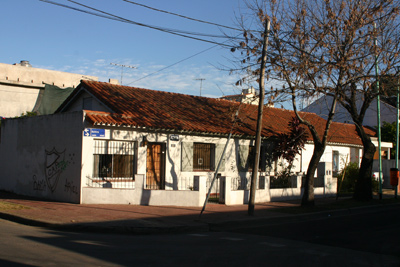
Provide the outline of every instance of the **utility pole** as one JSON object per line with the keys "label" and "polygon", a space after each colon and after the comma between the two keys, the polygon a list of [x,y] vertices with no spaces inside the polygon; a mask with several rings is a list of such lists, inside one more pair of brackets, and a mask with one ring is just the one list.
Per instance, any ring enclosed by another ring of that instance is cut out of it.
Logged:
{"label": "utility pole", "polygon": [[202,82],[206,79],[204,78],[198,78],[193,80],[199,80],[200,82],[200,95],[201,97],[202,86]]}
{"label": "utility pole", "polygon": [[397,199],[398,190],[398,186],[399,180],[398,182],[399,176],[398,178],[399,166],[399,120],[400,116],[399,111],[400,107],[399,106],[399,79],[397,79],[397,91],[396,96],[397,94],[396,101],[397,99],[396,104],[397,113],[396,120],[396,154],[395,167],[397,170],[396,178],[397,180],[397,185],[395,185],[395,198]]}
{"label": "utility pole", "polygon": [[128,65],[124,65],[115,63],[110,63],[110,65],[118,66],[121,67],[121,77],[120,84],[123,85],[122,83],[123,75],[123,68],[128,68],[135,69],[138,67]]}
{"label": "utility pole", "polygon": [[397,199],[398,189],[399,179],[398,175],[399,171],[399,128],[400,110],[399,112],[400,106],[399,100],[400,86],[400,80],[399,78],[400,66],[397,66],[396,69],[397,90],[396,95],[396,141],[395,168],[397,169],[396,172],[397,172],[396,175],[397,182],[395,186],[395,199]]}
{"label": "utility pole", "polygon": [[381,128],[380,107],[380,102],[379,81],[379,69],[378,65],[377,42],[377,37],[376,39],[377,32],[376,23],[374,23],[374,31],[375,55],[375,75],[376,81],[377,99],[376,97],[377,105],[377,125],[378,145],[378,155],[379,163],[378,161],[379,169],[379,198],[381,201],[382,197],[382,163],[381,142]]}
{"label": "utility pole", "polygon": [[248,215],[252,216],[254,215],[255,197],[257,181],[259,166],[260,153],[261,147],[261,137],[262,123],[264,102],[265,86],[265,66],[267,58],[268,37],[270,28],[270,22],[267,18],[265,27],[263,45],[262,58],[259,85],[260,92],[259,93],[259,98],[258,114],[256,135],[255,146],[255,152],[253,164],[253,170],[251,180],[250,196],[248,208]]}

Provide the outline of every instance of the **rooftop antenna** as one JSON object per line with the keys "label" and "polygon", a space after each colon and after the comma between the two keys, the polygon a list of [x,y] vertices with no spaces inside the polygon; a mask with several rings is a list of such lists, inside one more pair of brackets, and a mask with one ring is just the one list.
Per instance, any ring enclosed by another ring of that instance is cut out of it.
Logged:
{"label": "rooftop antenna", "polygon": [[110,63],[110,65],[118,66],[121,67],[121,77],[120,84],[123,85],[122,81],[123,79],[123,68],[128,68],[135,69],[138,67],[128,65],[124,65],[115,63]]}
{"label": "rooftop antenna", "polygon": [[200,95],[201,97],[202,86],[202,82],[206,79],[204,78],[197,78],[193,80],[199,80],[200,82]]}
{"label": "rooftop antenna", "polygon": [[219,85],[215,83],[215,84],[221,92],[223,96],[225,96],[224,92],[222,90]]}

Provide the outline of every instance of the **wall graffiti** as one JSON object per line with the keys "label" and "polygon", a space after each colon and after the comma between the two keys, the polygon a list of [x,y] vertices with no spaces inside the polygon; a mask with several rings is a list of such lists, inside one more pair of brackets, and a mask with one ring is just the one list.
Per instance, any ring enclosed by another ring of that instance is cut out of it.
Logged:
{"label": "wall graffiti", "polygon": [[36,191],[45,191],[46,189],[46,183],[45,179],[42,179],[38,180],[36,176],[37,175],[33,175],[33,189]]}
{"label": "wall graffiti", "polygon": [[66,182],[64,187],[64,191],[75,194],[78,194],[78,186],[74,185],[73,182],[74,181],[68,181],[68,179],[66,179]]}
{"label": "wall graffiti", "polygon": [[54,148],[50,151],[45,150],[46,156],[45,175],[47,184],[52,193],[53,193],[57,186],[61,172],[62,172],[67,168],[68,164],[69,163],[64,160],[65,158],[65,150],[61,152],[59,152]]}
{"label": "wall graffiti", "polygon": [[238,168],[236,162],[232,160],[230,163],[228,163],[230,167],[230,169],[229,167],[230,171],[236,174],[238,173]]}
{"label": "wall graffiti", "polygon": [[[52,192],[54,192],[58,185],[59,180],[62,173],[67,169],[69,165],[75,164],[74,160],[75,154],[70,152],[66,158],[66,148],[62,151],[57,151],[54,146],[52,150],[45,150],[45,178],[39,179],[34,173],[33,178],[33,190],[38,191],[44,191],[48,188]],[[70,193],[78,194],[78,187],[73,185],[73,182],[69,182],[67,179],[65,186],[65,191],[72,192]]]}

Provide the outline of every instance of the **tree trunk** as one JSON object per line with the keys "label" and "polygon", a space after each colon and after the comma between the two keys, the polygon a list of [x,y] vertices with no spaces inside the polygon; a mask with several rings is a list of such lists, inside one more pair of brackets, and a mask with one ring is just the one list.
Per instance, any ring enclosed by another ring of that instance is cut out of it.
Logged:
{"label": "tree trunk", "polygon": [[362,201],[368,201],[372,199],[372,176],[373,158],[376,150],[375,146],[371,141],[370,137],[365,134],[364,130],[358,130],[359,135],[362,139],[363,144],[364,148],[363,151],[363,155],[359,172],[359,176],[356,182],[355,186],[354,199]]}
{"label": "tree trunk", "polygon": [[314,144],[314,149],[312,157],[309,164],[304,182],[305,183],[301,185],[304,189],[304,191],[302,199],[301,206],[314,206],[315,203],[314,198],[314,175],[319,163],[322,156],[324,152],[325,148],[322,144]]}
{"label": "tree trunk", "polygon": [[262,123],[264,102],[265,92],[265,70],[266,66],[265,66],[267,58],[268,37],[270,26],[270,21],[266,19],[265,23],[265,27],[264,36],[262,58],[260,71],[259,88],[260,89],[259,96],[258,113],[256,134],[255,143],[255,156],[253,164],[253,170],[251,180],[250,192],[248,208],[248,214],[253,217],[254,213],[255,203],[256,185],[259,165],[261,146]]}

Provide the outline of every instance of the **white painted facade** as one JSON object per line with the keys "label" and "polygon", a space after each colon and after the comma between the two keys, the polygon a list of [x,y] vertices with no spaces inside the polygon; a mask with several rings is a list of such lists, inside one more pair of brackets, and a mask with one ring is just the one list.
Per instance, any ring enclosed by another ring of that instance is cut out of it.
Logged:
{"label": "white painted facade", "polygon": [[[206,137],[199,136],[181,135],[161,133],[150,133],[128,129],[105,129],[105,137],[83,137],[83,145],[82,149],[83,153],[82,176],[89,184],[88,180],[92,179],[94,161],[92,152],[96,140],[109,140],[134,142],[136,150],[136,173],[143,176],[144,181],[140,183],[139,189],[136,180],[134,185],[128,185],[132,188],[142,190],[146,177],[146,168],[147,146],[142,143],[144,138],[150,143],[164,143],[166,148],[165,155],[165,191],[172,191],[175,193],[164,193],[163,190],[152,190],[151,197],[145,204],[163,205],[169,203],[168,205],[180,205],[199,206],[198,200],[191,200],[187,199],[178,191],[186,191],[189,196],[195,187],[195,177],[201,177],[202,181],[198,186],[204,189],[200,190],[205,192],[206,180],[210,181],[216,172],[191,171],[193,172],[183,171],[181,166],[182,160],[182,144],[196,142],[213,144],[223,149],[227,140],[226,138]],[[252,173],[238,173],[237,161],[238,145],[248,145],[252,142],[249,140],[232,140],[228,144],[225,159],[218,172],[223,177],[235,178],[242,177],[249,179]],[[160,195],[168,194],[175,197],[170,197],[159,202],[153,199]],[[127,198],[124,203],[131,203],[140,204],[132,198]],[[260,199],[259,202],[266,202],[270,200],[268,194],[264,194],[265,199]],[[83,203],[96,203],[93,199],[89,199],[85,197]],[[231,202],[238,202],[237,197],[232,197]],[[179,140],[171,140],[172,135],[179,138]],[[113,188],[113,185],[103,185],[106,187]],[[245,200],[241,196],[241,205]],[[140,203],[143,204],[142,197]],[[215,166],[217,165],[217,161],[215,161]],[[97,189],[92,189],[91,192]],[[115,201],[121,201],[121,199]],[[265,173],[260,174],[265,175]]]}
{"label": "white painted facade", "polygon": [[[198,136],[184,134],[140,131],[129,127],[100,127],[94,128],[85,121],[85,111],[77,111],[65,113],[27,118],[7,119],[1,124],[0,157],[0,189],[25,195],[69,202],[91,204],[97,203],[112,204],[170,205],[183,206],[202,206],[215,172],[193,171],[183,171],[182,160],[184,156],[183,148],[186,144],[195,142],[215,144],[215,167],[227,141],[226,137]],[[228,144],[224,159],[218,172],[221,176],[216,183],[220,194],[220,201],[228,205],[243,204],[248,202],[249,192],[247,187],[240,186],[240,181],[248,181],[252,172],[242,172],[239,167],[240,147],[252,145],[253,140],[232,138]],[[134,166],[134,178],[121,180],[102,180],[95,177],[95,143],[106,141],[113,144],[120,142],[133,144]],[[151,143],[160,143],[165,145],[165,189],[157,190],[145,189],[147,165],[147,146]],[[292,178],[296,183],[295,188],[278,188],[270,189],[271,172],[260,172],[259,185],[256,195],[256,202],[266,202],[301,197],[301,174]],[[321,160],[326,163],[321,186],[315,189],[316,196],[332,195],[336,193],[336,178],[332,177],[332,152],[338,151],[341,158],[349,157],[353,148],[343,145],[329,145]],[[301,155],[296,159],[294,172],[305,172],[313,151],[313,144],[307,144]],[[92,136],[93,129],[105,134]],[[316,177],[321,175],[317,172]]]}

